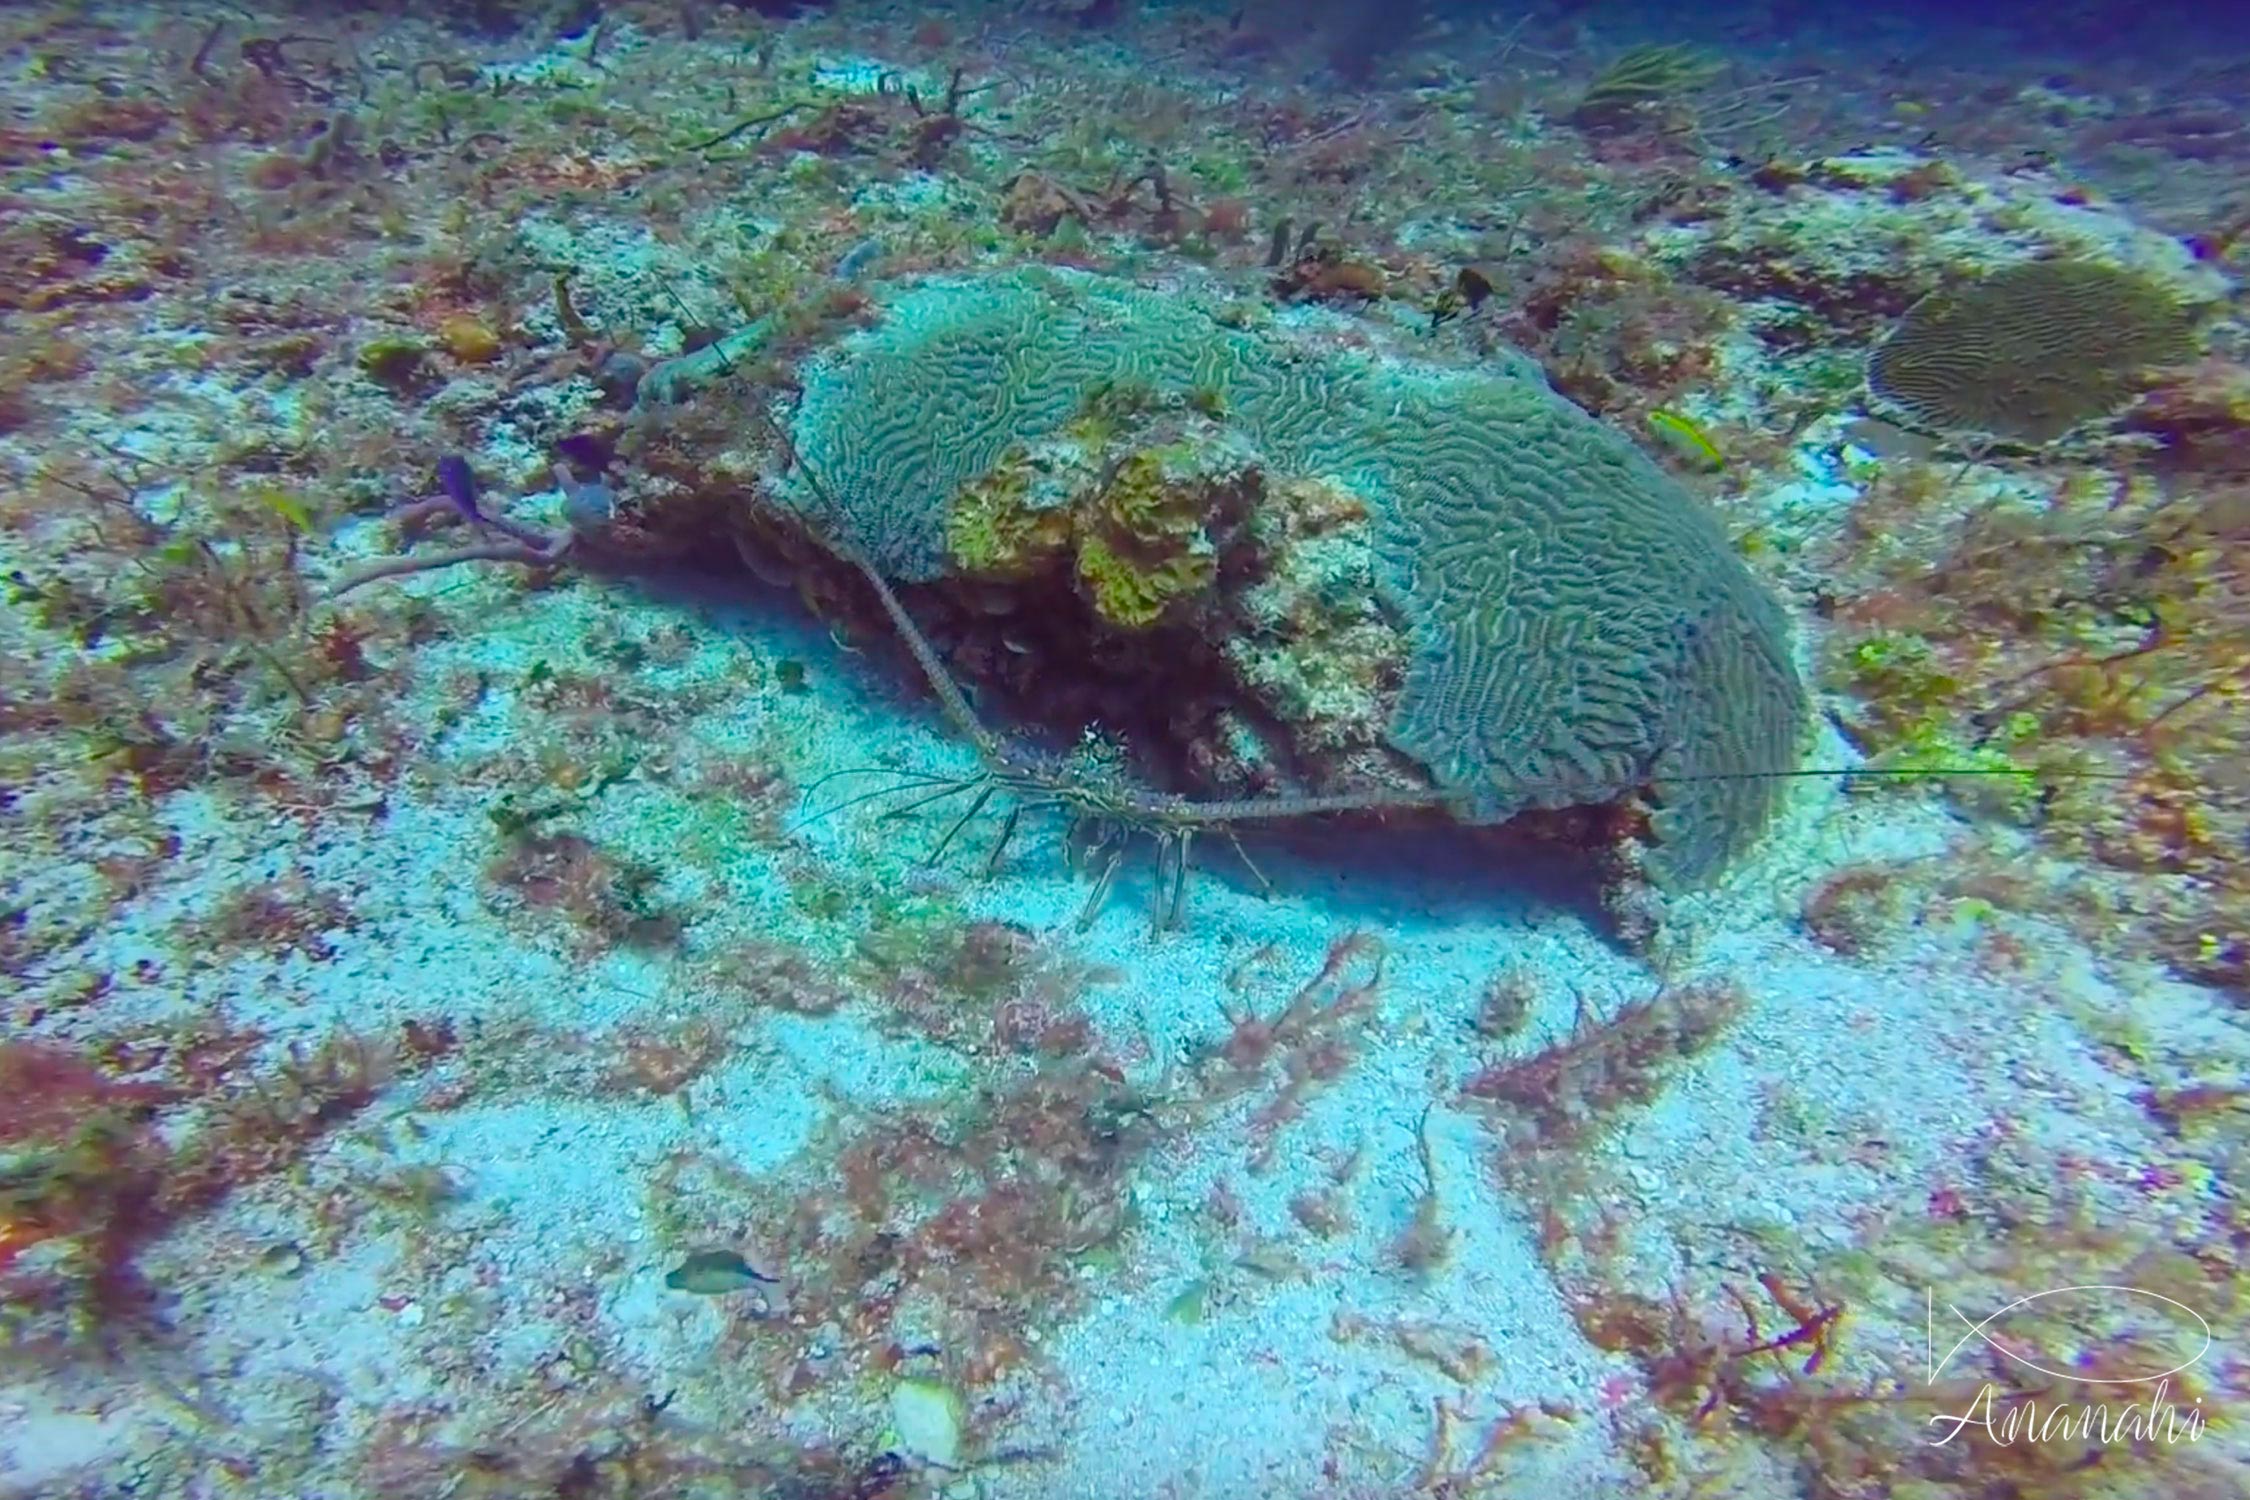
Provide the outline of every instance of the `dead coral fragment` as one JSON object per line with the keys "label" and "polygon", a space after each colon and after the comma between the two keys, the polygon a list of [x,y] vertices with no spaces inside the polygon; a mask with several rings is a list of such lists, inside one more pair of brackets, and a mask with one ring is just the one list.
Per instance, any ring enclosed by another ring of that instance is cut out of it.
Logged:
{"label": "dead coral fragment", "polygon": [[2116,266],[2081,261],[2045,261],[2008,267],[1962,288],[1935,293],[1914,305],[1869,362],[1868,383],[1876,395],[1931,428],[2038,444],[2050,442],[2084,422],[2112,413],[2127,401],[2142,370],[2189,359],[2194,345],[2188,314],[2171,292],[2149,278]]}

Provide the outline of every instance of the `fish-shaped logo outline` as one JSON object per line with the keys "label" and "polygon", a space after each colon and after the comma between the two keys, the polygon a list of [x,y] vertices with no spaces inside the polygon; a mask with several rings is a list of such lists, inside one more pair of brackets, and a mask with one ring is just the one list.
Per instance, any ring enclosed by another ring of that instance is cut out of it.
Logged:
{"label": "fish-shaped logo outline", "polygon": [[[2121,1284],[2093,1283],[2053,1288],[2016,1299],[1975,1323],[1949,1302],[1947,1308],[1968,1331],[1951,1346],[1942,1359],[1934,1359],[1934,1293],[1926,1288],[1926,1378],[1933,1383],[1962,1347],[1973,1338],[1982,1341],[2011,1362],[2056,1380],[2088,1385],[2139,1385],[2165,1380],[2195,1366],[2214,1343],[2211,1327],[2201,1314],[2176,1299],[2141,1288]],[[2015,1310],[2042,1299],[2082,1292],[2115,1292],[2162,1302],[2187,1314],[2203,1331],[2203,1343],[2190,1357],[2161,1372],[2119,1377],[2097,1377],[2047,1368],[1990,1336],[1985,1330]]]}

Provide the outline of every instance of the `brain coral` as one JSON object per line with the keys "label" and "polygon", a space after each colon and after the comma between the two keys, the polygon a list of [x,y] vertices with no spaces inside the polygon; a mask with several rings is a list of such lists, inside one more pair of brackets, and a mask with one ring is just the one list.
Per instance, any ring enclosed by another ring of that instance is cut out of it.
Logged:
{"label": "brain coral", "polygon": [[[1468,821],[1499,821],[1525,808],[1599,803],[1651,784],[1660,799],[1652,874],[1670,884],[1707,878],[1763,826],[1779,782],[1756,774],[1795,766],[1806,709],[1780,610],[1753,582],[1713,519],[1623,437],[1557,396],[1520,355],[1486,371],[1455,371],[1225,327],[1196,305],[1085,274],[1035,271],[927,280],[892,291],[882,321],[807,362],[792,438],[844,511],[821,524],[842,527],[893,578],[924,582],[945,574],[947,499],[999,463],[1010,445],[1055,432],[1102,381],[1219,394],[1227,417],[1275,471],[1333,478],[1364,496],[1374,522],[1375,584],[1405,626],[1411,653],[1389,732],[1393,745],[1423,765]],[[784,487],[783,503],[810,505],[807,493]]]}
{"label": "brain coral", "polygon": [[2194,349],[2189,318],[2177,300],[2150,279],[2119,267],[2084,261],[2041,261],[2006,267],[1966,286],[1924,297],[1875,351],[1867,369],[1874,393],[1928,426],[2040,444],[2054,440],[2078,424],[2118,409],[2132,392],[2134,378],[2148,366],[2185,360]]}

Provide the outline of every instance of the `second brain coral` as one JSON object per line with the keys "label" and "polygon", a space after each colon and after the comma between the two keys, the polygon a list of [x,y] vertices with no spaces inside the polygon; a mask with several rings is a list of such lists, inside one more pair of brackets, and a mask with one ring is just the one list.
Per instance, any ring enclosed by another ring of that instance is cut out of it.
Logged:
{"label": "second brain coral", "polygon": [[2190,319],[2178,299],[2159,283],[2129,270],[2093,261],[2031,261],[1999,270],[1961,288],[1935,293],[1916,304],[1870,359],[1868,378],[1873,393],[1917,422],[1944,432],[1975,434],[2037,445],[2052,441],[2081,423],[2110,414],[2125,403],[2144,368],[2185,360],[2194,350]]}
{"label": "second brain coral", "polygon": [[1195,305],[1090,274],[1044,271],[926,279],[890,291],[881,321],[807,362],[791,438],[843,511],[831,523],[790,480],[780,493],[820,529],[837,524],[894,581],[927,584],[949,575],[948,507],[1022,447],[1062,431],[1091,391],[1127,384],[1167,394],[1215,393],[1226,425],[1273,474],[1329,478],[1365,500],[1371,582],[1408,645],[1387,729],[1390,746],[1419,764],[1464,820],[1496,823],[1524,810],[1605,803],[1652,785],[1659,799],[1651,875],[1670,885],[1706,880],[1760,832],[1800,751],[1807,711],[1781,611],[1750,576],[1714,519],[1624,437],[1552,392],[1527,359],[1472,371],[1300,344],[1285,333],[1229,329]]}

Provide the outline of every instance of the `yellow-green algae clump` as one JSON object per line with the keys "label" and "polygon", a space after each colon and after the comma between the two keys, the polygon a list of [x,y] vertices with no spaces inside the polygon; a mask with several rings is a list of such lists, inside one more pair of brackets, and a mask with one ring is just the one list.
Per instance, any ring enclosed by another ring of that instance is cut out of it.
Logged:
{"label": "yellow-green algae clump", "polygon": [[1020,580],[1067,561],[1081,596],[1103,621],[1123,629],[1142,630],[1155,625],[1186,602],[1206,596],[1217,581],[1218,546],[1213,529],[1248,515],[1260,485],[1256,467],[1219,445],[1187,440],[1130,448],[1120,456],[1090,453],[1073,437],[1039,448],[1012,447],[992,469],[954,495],[946,513],[945,540],[949,559],[965,573],[989,579]]}

